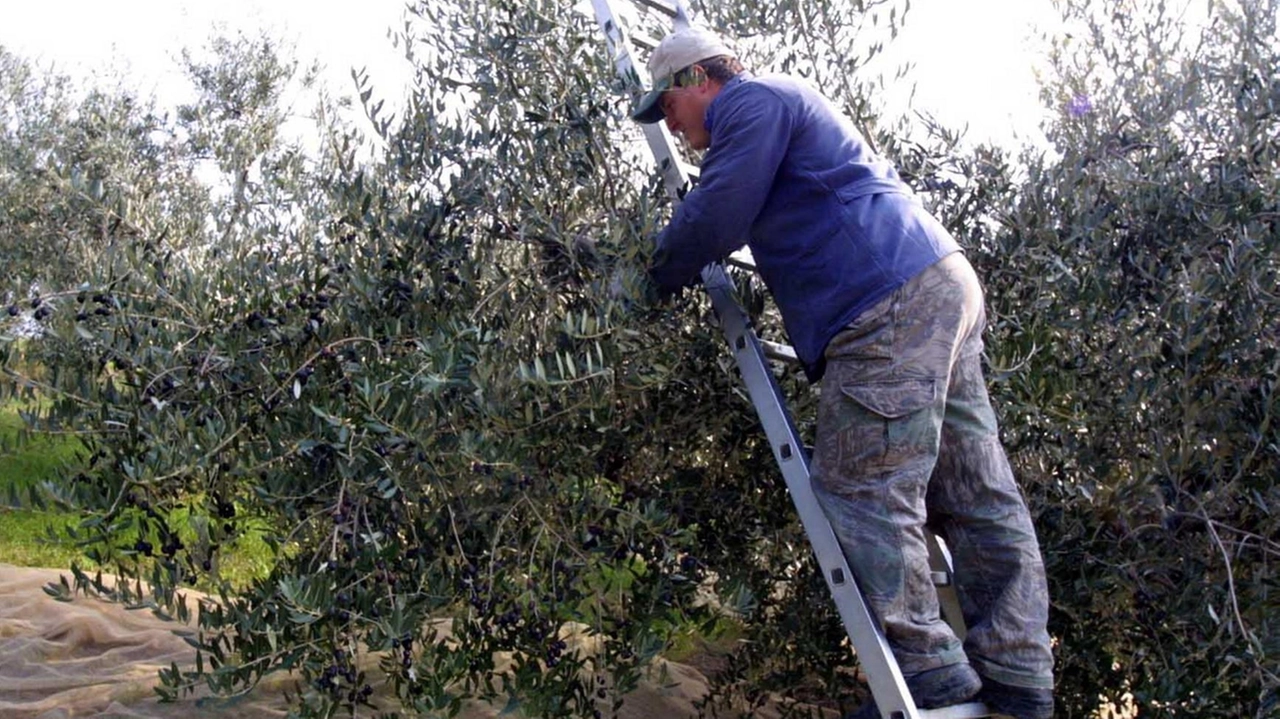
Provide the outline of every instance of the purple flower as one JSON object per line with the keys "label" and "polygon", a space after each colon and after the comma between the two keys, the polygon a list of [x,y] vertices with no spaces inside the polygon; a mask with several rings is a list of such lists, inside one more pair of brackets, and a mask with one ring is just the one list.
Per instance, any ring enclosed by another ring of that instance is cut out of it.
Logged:
{"label": "purple flower", "polygon": [[1073,118],[1080,118],[1091,112],[1094,108],[1091,98],[1086,94],[1080,93],[1075,95],[1067,104],[1067,112]]}

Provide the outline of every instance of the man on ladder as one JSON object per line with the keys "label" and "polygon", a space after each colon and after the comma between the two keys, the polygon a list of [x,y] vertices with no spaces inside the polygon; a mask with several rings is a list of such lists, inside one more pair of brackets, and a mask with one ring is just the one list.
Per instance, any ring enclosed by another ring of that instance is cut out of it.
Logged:
{"label": "man on ladder", "polygon": [[[1052,717],[1052,655],[1046,627],[1048,600],[1043,566],[1030,518],[1002,448],[980,366],[985,312],[979,280],[954,239],[921,205],[888,162],[874,154],[846,118],[807,84],[782,76],[753,77],[716,35],[693,25],[673,32],[660,43],[647,63],[654,83],[632,116],[640,123],[664,122],[694,150],[705,150],[698,186],[687,194],[658,240],[651,278],[667,294],[695,282],[700,269],[749,243],[758,270],[779,306],[790,338],[810,380],[822,382],[811,485],[880,624],[916,703],[921,709],[951,706],[978,697],[993,711],[1020,719]],[[969,631],[963,643],[941,618],[924,535],[926,522],[948,542],[954,561],[958,594]],[[873,703],[857,715],[879,716]]]}

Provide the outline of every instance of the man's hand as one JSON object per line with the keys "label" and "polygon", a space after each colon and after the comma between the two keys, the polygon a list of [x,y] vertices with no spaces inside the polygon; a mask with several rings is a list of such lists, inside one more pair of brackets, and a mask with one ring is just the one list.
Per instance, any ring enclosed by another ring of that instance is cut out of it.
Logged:
{"label": "man's hand", "polygon": [[621,303],[627,312],[654,308],[663,298],[657,286],[647,273],[631,265],[622,265],[615,268],[608,280],[606,291],[609,299]]}

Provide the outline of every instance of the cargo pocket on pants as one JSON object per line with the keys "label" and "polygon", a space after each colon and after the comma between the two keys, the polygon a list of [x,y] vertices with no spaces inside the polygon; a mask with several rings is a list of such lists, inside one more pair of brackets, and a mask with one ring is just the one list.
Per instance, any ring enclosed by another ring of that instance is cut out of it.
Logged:
{"label": "cargo pocket on pants", "polygon": [[844,472],[862,475],[892,471],[903,461],[920,452],[932,450],[935,454],[940,429],[932,415],[921,411],[934,405],[938,398],[938,380],[913,378],[870,382],[855,382],[840,385],[841,392],[855,407],[850,410],[851,417],[859,417],[842,433],[844,442],[869,442],[871,446],[861,447],[841,446],[841,456],[861,459],[850,466],[841,467]]}

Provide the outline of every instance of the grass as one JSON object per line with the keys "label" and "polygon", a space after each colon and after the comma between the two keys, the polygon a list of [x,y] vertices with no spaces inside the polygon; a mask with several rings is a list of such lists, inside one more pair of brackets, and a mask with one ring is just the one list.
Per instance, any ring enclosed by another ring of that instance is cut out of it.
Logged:
{"label": "grass", "polygon": [[78,521],[73,513],[45,511],[21,506],[15,502],[27,489],[47,481],[57,481],[64,468],[76,462],[82,446],[76,438],[67,436],[21,436],[25,423],[20,414],[24,405],[11,403],[0,409],[0,501],[6,505],[0,511],[0,562],[29,567],[67,567],[80,553],[68,541],[52,541],[48,539],[50,528],[62,536],[64,529]]}
{"label": "grass", "polygon": [[688,663],[700,657],[727,655],[746,634],[744,625],[739,621],[729,617],[721,616],[716,619],[713,626],[709,628],[690,625],[676,635],[672,644],[663,655],[668,660],[683,663]]}
{"label": "grass", "polygon": [[12,403],[0,409],[0,496],[8,496],[14,490],[22,490],[44,481],[57,481],[60,471],[77,461],[83,445],[75,437],[63,435],[35,435],[25,438],[21,437],[25,424],[20,414],[24,406]]}
{"label": "grass", "polygon": [[[92,564],[66,537],[66,529],[79,523],[80,515],[74,512],[46,511],[24,505],[21,500],[28,489],[46,482],[58,482],[68,466],[73,466],[82,455],[82,445],[74,436],[54,435],[21,437],[25,424],[20,413],[25,406],[16,402],[0,406],[0,562],[25,567],[67,568],[76,560],[84,567]],[[253,526],[228,546],[219,563],[218,572],[234,586],[245,586],[269,573],[276,556],[263,539],[266,528]]]}
{"label": "grass", "polygon": [[64,529],[75,524],[78,518],[73,514],[20,509],[7,509],[0,512],[0,562],[25,567],[69,567],[72,561],[80,556],[78,549],[65,540],[51,542],[47,537],[50,528],[60,535],[65,535]]}

